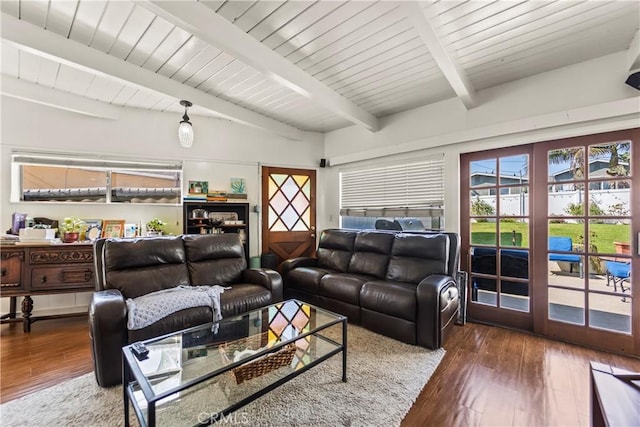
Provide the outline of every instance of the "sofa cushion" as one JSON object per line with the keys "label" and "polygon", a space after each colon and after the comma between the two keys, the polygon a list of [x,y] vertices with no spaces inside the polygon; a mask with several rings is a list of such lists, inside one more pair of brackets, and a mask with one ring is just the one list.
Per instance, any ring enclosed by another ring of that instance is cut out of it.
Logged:
{"label": "sofa cushion", "polygon": [[387,267],[389,255],[395,235],[390,233],[370,232],[360,232],[355,239],[354,252],[349,264],[348,271],[351,273],[367,275],[382,279],[385,275]]}
{"label": "sofa cushion", "polygon": [[386,280],[391,281],[411,283],[417,284],[426,277],[432,274],[441,274],[447,271],[449,247],[448,246],[448,237],[445,235],[418,235],[398,234],[394,240],[388,267],[386,274]]}
{"label": "sofa cushion", "polygon": [[108,239],[104,242],[102,259],[105,272],[105,289],[118,289],[125,298],[135,298],[148,293],[181,285],[190,285],[189,275],[185,261],[185,253],[182,239],[178,237],[168,237],[164,238],[128,240],[126,245],[120,244],[121,239]]}
{"label": "sofa cushion", "polygon": [[243,247],[239,235],[235,233],[216,235],[214,239],[211,235],[187,235],[183,236],[189,273],[192,285],[206,285],[238,283],[242,277],[242,273],[246,268],[246,261]]}
{"label": "sofa cushion", "polygon": [[416,321],[417,308],[416,295],[416,285],[408,283],[393,282],[387,281],[370,281],[363,284],[360,295],[360,304],[361,308],[366,309],[399,318],[414,322]]}
{"label": "sofa cushion", "polygon": [[320,281],[325,274],[333,273],[336,271],[327,268],[311,267],[299,267],[290,271],[285,279],[287,288],[295,289],[309,292],[314,294],[318,294]]}
{"label": "sofa cushion", "polygon": [[[142,329],[128,331],[128,338],[129,342],[144,340],[195,326],[212,322],[213,315],[210,307],[206,306],[187,308],[173,313]],[[272,303],[270,291],[262,286],[253,284],[235,284],[221,294],[220,302],[223,319],[229,317],[265,306]]]}
{"label": "sofa cushion", "polygon": [[223,318],[247,312],[270,304],[276,302],[272,300],[272,294],[268,289],[260,285],[252,284],[240,283],[231,285],[231,289],[227,289],[221,296],[221,310]]}
{"label": "sofa cushion", "polygon": [[326,230],[321,233],[318,249],[316,253],[317,263],[318,267],[324,268],[340,272],[346,272],[348,268],[351,257],[353,251],[354,243],[357,233],[340,230]]}
{"label": "sofa cushion", "polygon": [[331,298],[340,301],[356,305],[359,305],[360,295],[360,291],[363,284],[372,278],[369,276],[344,273],[331,273],[322,277],[319,287],[319,294],[322,296]]}

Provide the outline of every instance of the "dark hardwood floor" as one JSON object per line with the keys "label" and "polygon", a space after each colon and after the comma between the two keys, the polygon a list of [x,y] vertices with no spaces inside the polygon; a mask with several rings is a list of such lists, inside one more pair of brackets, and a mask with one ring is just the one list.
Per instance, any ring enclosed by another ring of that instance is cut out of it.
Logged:
{"label": "dark hardwood floor", "polygon": [[[589,361],[593,360],[634,371],[640,371],[640,359],[619,356],[497,327],[469,323],[464,326],[457,326],[445,346],[447,352],[442,362],[401,425],[466,426],[476,425],[499,426],[517,425],[548,426],[552,425],[575,426],[589,425]],[[87,322],[86,318],[68,318],[38,322],[33,325],[31,334],[23,334],[21,325],[2,325],[0,331],[0,401],[5,402],[54,384],[92,371]]]}
{"label": "dark hardwood floor", "polygon": [[93,371],[90,349],[87,316],[33,322],[31,333],[24,334],[21,323],[0,325],[0,402],[5,402],[40,389],[46,388],[60,382]]}

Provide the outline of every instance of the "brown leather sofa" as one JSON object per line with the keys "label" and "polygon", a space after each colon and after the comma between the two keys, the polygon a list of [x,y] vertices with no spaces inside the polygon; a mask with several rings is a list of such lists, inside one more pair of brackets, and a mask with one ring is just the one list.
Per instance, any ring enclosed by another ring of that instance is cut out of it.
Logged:
{"label": "brown leather sofa", "polygon": [[349,321],[381,334],[412,344],[434,349],[439,348],[455,322],[459,307],[459,293],[455,279],[459,264],[459,236],[454,233],[420,233],[332,229],[321,232],[317,253],[315,258],[304,257],[287,260],[282,265],[285,297],[301,299],[347,316]]}
{"label": "brown leather sofa", "polygon": [[248,269],[243,247],[238,235],[231,233],[216,235],[190,235],[132,239],[100,239],[94,243],[97,284],[89,308],[90,337],[96,378],[99,385],[105,387],[121,383],[122,363],[122,347],[130,343],[173,332],[212,321],[213,315],[210,307],[196,307],[178,311],[142,329],[127,330],[127,298],[135,298],[152,292],[182,285],[210,285],[219,284],[232,287],[223,292],[220,299],[222,316],[226,317],[252,310],[282,300],[283,288],[281,276],[275,271],[268,269]]}

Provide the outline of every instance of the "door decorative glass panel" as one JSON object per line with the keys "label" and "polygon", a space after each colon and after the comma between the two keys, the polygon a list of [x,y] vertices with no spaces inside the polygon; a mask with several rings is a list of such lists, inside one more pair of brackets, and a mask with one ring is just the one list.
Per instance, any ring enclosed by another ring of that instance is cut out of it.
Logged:
{"label": "door decorative glass panel", "polygon": [[289,175],[276,173],[269,175],[269,187],[268,226],[270,231],[309,231],[311,226],[310,223],[310,184],[309,176],[299,175]]}

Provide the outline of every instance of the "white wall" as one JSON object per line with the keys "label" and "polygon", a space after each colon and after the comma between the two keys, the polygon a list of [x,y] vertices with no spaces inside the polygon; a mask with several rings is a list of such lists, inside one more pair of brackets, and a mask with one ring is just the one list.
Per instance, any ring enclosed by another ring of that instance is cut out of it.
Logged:
{"label": "white wall", "polygon": [[[52,152],[87,154],[94,156],[121,156],[136,159],[183,161],[185,190],[188,180],[209,181],[210,189],[228,189],[230,177],[244,177],[247,182],[248,201],[251,207],[250,252],[251,256],[260,255],[260,216],[252,210],[260,201],[260,165],[292,167],[315,169],[323,155],[323,134],[305,133],[304,141],[295,141],[272,135],[224,120],[192,115],[191,120],[194,126],[195,142],[191,149],[182,149],[177,140],[177,129],[180,115],[142,110],[120,108],[118,120],[99,119],[2,96],[1,101],[0,176],[0,224],[3,232],[10,228],[12,212],[26,212],[30,216],[41,216],[58,219],[73,215],[83,218],[124,219],[128,222],[146,221],[156,216],[168,223],[168,231],[177,234],[182,232],[182,206],[102,204],[34,203],[10,203],[10,155],[13,150],[41,150]],[[41,297],[35,298],[34,313],[47,309],[70,307],[86,307],[90,295],[82,293]],[[318,187],[318,198],[323,199],[323,189]],[[5,297],[2,301],[3,313],[8,305]]]}
{"label": "white wall", "polygon": [[334,217],[333,225],[338,225],[339,201],[339,171],[347,169],[360,168],[366,165],[403,159],[413,159],[438,153],[445,153],[445,228],[450,231],[459,231],[459,157],[461,153],[636,127],[640,126],[640,92],[623,83],[626,78],[626,51],[588,61],[477,92],[477,107],[467,111],[459,100],[452,99],[401,113],[382,119],[382,130],[374,134],[356,126],[325,133],[325,156],[332,166],[326,171],[323,182],[326,192],[326,215]]}

